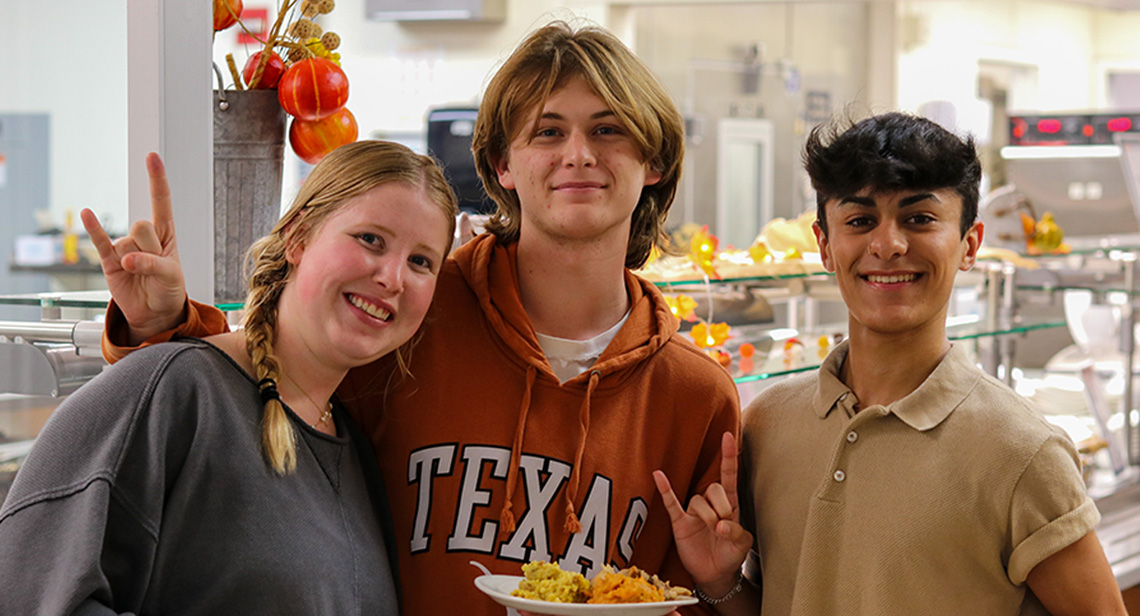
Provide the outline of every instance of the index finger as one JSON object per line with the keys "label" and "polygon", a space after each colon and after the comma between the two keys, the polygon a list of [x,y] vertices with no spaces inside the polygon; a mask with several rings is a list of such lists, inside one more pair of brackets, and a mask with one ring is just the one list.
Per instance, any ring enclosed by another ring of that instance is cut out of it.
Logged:
{"label": "index finger", "polygon": [[738,453],[735,438],[731,432],[725,432],[722,437],[721,458],[721,478],[720,482],[723,487],[735,517],[737,517],[739,509],[738,490]]}
{"label": "index finger", "polygon": [[174,236],[174,224],[172,208],[171,192],[165,171],[165,166],[160,156],[154,152],[150,152],[146,158],[152,208],[152,222],[163,246]]}

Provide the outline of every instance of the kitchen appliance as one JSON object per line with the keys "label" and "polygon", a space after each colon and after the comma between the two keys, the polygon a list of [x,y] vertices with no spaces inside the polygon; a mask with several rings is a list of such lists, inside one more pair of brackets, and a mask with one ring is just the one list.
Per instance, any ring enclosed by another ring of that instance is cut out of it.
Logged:
{"label": "kitchen appliance", "polygon": [[494,211],[495,205],[487,196],[477,172],[471,149],[472,139],[477,111],[475,107],[449,107],[430,110],[427,119],[427,150],[440,164],[457,195],[461,211],[473,214],[486,214]]}
{"label": "kitchen appliance", "polygon": [[1065,146],[1008,146],[1001,149],[1008,182],[1030,202],[1038,219],[1046,212],[1052,212],[1057,222],[1064,229],[1066,241],[1082,238],[1094,239],[1139,233],[1140,229],[1122,168],[1121,149],[1118,145],[1069,145]]}

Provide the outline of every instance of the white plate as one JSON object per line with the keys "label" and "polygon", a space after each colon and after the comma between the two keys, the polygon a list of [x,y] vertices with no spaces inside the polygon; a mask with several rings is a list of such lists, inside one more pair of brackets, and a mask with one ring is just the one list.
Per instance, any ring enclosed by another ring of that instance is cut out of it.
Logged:
{"label": "white plate", "polygon": [[536,613],[560,616],[596,615],[603,613],[609,616],[662,616],[682,606],[698,603],[695,597],[687,597],[673,601],[623,604],[574,604],[551,602],[514,597],[509,594],[518,588],[522,576],[496,575],[482,575],[474,579],[476,587],[501,605],[519,610],[524,610]]}

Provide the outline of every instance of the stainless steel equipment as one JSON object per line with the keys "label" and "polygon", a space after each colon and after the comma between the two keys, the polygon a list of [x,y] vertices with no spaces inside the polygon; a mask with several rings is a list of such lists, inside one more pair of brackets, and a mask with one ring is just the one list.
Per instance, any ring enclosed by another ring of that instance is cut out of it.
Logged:
{"label": "stainless steel equipment", "polygon": [[1001,153],[1005,161],[1007,178],[1020,194],[1027,198],[1038,218],[1046,212],[1052,212],[1057,222],[1064,230],[1067,238],[1100,238],[1106,236],[1134,234],[1140,232],[1140,224],[1130,198],[1121,163],[1121,148],[1115,145],[1075,145],[1071,146],[1013,146],[1002,148]]}
{"label": "stainless steel equipment", "polygon": [[0,370],[0,393],[59,396],[67,395],[101,372],[106,364],[101,355],[100,344],[104,324],[91,321],[67,322],[14,322],[0,321],[0,366],[7,366],[6,370]]}

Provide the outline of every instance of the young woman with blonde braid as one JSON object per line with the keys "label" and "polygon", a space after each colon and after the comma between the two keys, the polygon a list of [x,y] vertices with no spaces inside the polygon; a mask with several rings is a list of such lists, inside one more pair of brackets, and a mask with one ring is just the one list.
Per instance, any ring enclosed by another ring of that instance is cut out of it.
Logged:
{"label": "young woman with blonde braid", "polygon": [[[390,521],[374,453],[332,394],[348,370],[395,351],[402,363],[429,305],[454,229],[456,201],[439,168],[428,158],[395,144],[367,140],[340,148],[315,167],[292,206],[270,234],[250,249],[252,272],[243,330],[199,340],[186,338],[148,348],[111,367],[64,402],[45,427],[0,511],[0,614],[396,614],[399,608]],[[129,237],[112,244],[98,226],[94,239],[109,275],[156,237],[154,227],[136,226]],[[147,160],[157,227],[169,224],[170,200],[161,159],[152,154]]]}

